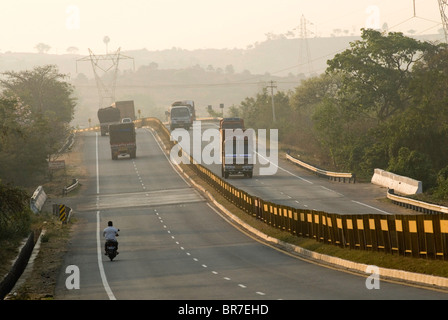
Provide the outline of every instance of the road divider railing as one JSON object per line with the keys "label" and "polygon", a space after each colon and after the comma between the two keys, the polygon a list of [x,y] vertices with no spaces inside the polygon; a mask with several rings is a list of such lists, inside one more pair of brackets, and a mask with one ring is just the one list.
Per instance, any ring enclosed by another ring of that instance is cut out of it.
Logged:
{"label": "road divider railing", "polygon": [[249,214],[271,226],[301,237],[311,238],[321,242],[347,248],[354,249],[386,252],[405,256],[420,257],[448,260],[448,216],[442,214],[436,215],[389,215],[367,214],[349,215],[332,213],[296,208],[273,203],[254,196],[232,185],[201,165],[193,163],[192,167],[200,177],[232,203]]}
{"label": "road divider railing", "polygon": [[443,206],[435,204],[425,202],[406,197],[395,194],[394,189],[387,189],[387,198],[391,200],[395,204],[420,212],[427,214],[448,214],[448,207]]}
{"label": "road divider railing", "polygon": [[298,159],[293,157],[289,154],[286,154],[286,159],[294,163],[299,166],[317,174],[317,175],[325,177],[333,181],[343,182],[345,183],[346,181],[350,183],[351,182],[355,183],[356,181],[356,175],[353,173],[346,173],[334,172],[325,170],[318,168]]}
{"label": "road divider railing", "polygon": [[[448,260],[448,215],[440,214],[401,215],[361,214],[350,215],[295,208],[266,201],[234,186],[202,165],[195,162],[194,158],[189,155],[190,161],[189,167],[201,178],[231,203],[248,214],[270,226],[292,234],[299,237],[303,237],[349,249],[385,252],[398,255],[434,259]],[[157,131],[160,137],[166,141],[170,141],[170,133],[158,119],[154,118],[145,124]],[[160,136],[166,134],[165,138]]]}
{"label": "road divider railing", "polygon": [[79,185],[79,180],[77,179],[73,179],[71,184],[63,188],[63,195],[66,195],[77,188]]}

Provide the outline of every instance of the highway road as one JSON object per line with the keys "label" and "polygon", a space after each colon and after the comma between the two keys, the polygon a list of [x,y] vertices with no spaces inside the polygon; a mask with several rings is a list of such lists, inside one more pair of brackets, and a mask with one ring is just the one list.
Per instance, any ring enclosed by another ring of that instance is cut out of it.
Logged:
{"label": "highway road", "polygon": [[[365,277],[318,265],[284,253],[259,241],[235,227],[175,170],[153,135],[147,128],[137,129],[137,159],[122,158],[116,161],[111,160],[108,138],[92,132],[78,136],[83,140],[84,162],[89,174],[89,180],[85,189],[76,199],[72,199],[76,221],[73,228],[73,234],[57,285],[55,298],[59,300],[274,300],[367,299],[447,299],[448,295],[444,293],[380,280],[380,289],[367,289]],[[237,183],[244,183],[266,195],[275,190],[275,185],[265,189],[262,185],[273,181],[286,187],[275,198],[289,200],[287,190],[303,190],[311,186],[300,179],[285,175],[281,178],[264,177],[250,180],[234,179]],[[103,253],[103,240],[100,235],[110,219],[121,230],[119,240],[119,255],[112,263]],[[71,273],[63,272],[70,266],[76,266],[79,271],[79,289],[69,287],[65,284]],[[316,204],[335,192],[313,185],[318,191],[310,205]]]}
{"label": "highway road", "polygon": [[[269,164],[260,164],[261,160],[271,159],[268,150],[268,157],[263,157],[261,153],[256,153],[254,175],[252,179],[239,175],[230,176],[227,181],[252,195],[257,196],[265,200],[291,207],[343,214],[417,214],[415,211],[398,206],[384,200],[386,196],[386,188],[368,183],[346,183],[328,180],[294,164],[287,160],[284,153],[278,152],[278,159],[274,158],[272,166],[276,169],[274,175],[260,175],[260,167],[268,168]],[[221,165],[216,163],[208,164],[200,158],[201,163],[221,178]],[[211,129],[218,130],[219,122],[202,122],[201,127],[202,132]],[[202,141],[202,149],[209,143],[209,141]],[[190,153],[193,154],[193,142],[191,142]],[[189,134],[193,136],[191,129]]]}

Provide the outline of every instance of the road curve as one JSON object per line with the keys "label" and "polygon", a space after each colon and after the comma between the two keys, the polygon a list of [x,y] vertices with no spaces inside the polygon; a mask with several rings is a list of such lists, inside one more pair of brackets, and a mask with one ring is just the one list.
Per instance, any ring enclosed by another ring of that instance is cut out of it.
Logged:
{"label": "road curve", "polygon": [[[321,177],[288,161],[283,153],[279,153],[275,166],[276,170],[274,175],[260,175],[260,166],[267,168],[265,164],[260,164],[261,155],[257,154],[255,161],[254,177],[249,179],[237,175],[228,177],[227,181],[250,194],[271,202],[296,208],[314,210],[342,214],[415,214],[416,212],[393,204],[387,201],[383,201],[386,197],[386,188],[367,183],[344,183],[332,181]],[[201,131],[211,129],[218,130],[219,124],[215,122],[201,122]],[[217,164],[208,164],[202,161],[202,165],[213,171],[216,175],[221,176],[221,166]],[[210,142],[202,141],[202,149]],[[194,132],[190,131],[191,136]]]}
{"label": "road curve", "polygon": [[[137,132],[137,158],[111,161],[108,137],[102,137],[94,133],[86,133],[79,138],[84,140],[84,162],[90,177],[83,194],[72,200],[76,221],[73,234],[57,285],[55,298],[62,300],[251,300],[384,299],[448,299],[445,293],[381,281],[379,289],[367,289],[365,277],[335,270],[317,265],[286,254],[263,244],[229,224],[206,199],[175,171],[151,132],[140,128]],[[111,263],[103,253],[100,233],[110,219],[120,230],[118,257]],[[68,288],[66,282],[69,276],[64,270],[73,265],[79,268],[79,289]]]}

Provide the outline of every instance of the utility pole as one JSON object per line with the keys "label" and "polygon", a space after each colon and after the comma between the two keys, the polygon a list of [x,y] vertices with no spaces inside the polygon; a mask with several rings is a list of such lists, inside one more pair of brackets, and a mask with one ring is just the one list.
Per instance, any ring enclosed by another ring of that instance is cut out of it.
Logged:
{"label": "utility pole", "polygon": [[266,87],[271,89],[271,98],[272,106],[273,118],[273,122],[276,122],[275,108],[274,99],[274,93],[273,95],[274,88],[277,88],[274,81],[271,80],[270,83],[271,84]]}

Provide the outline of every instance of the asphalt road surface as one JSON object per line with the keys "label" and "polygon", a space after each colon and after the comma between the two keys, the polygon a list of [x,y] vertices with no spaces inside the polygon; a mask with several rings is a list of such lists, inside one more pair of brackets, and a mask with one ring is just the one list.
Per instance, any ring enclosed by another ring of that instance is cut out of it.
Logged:
{"label": "asphalt road surface", "polygon": [[[226,180],[235,186],[253,195],[272,202],[296,208],[322,211],[330,213],[347,214],[416,214],[416,211],[408,209],[383,201],[386,197],[386,188],[368,183],[354,183],[331,181],[317,175],[286,160],[284,153],[278,152],[278,159],[269,155],[269,149],[265,158],[264,152],[258,152],[258,144],[255,158],[254,177],[250,179],[240,175],[232,175]],[[200,158],[201,164],[213,171],[216,175],[221,176],[221,165],[216,163],[208,164]],[[219,124],[215,122],[202,122],[201,127],[202,132],[211,129],[218,130]],[[275,170],[275,174],[260,175],[260,167],[267,169],[270,165]],[[272,164],[260,163],[272,158]],[[209,143],[209,141],[202,141],[202,149]],[[193,155],[193,141],[189,152]],[[257,143],[264,145],[261,139]],[[202,157],[206,156],[205,151]]]}
{"label": "asphalt road surface", "polygon": [[[130,159],[125,157],[116,161],[111,159],[108,137],[102,137],[95,133],[86,133],[78,138],[84,140],[84,160],[90,176],[86,190],[72,204],[77,221],[57,286],[55,298],[62,300],[247,300],[388,299],[447,299],[448,294],[439,292],[380,280],[380,289],[368,289],[365,277],[325,267],[291,256],[259,242],[230,224],[221,213],[211,206],[202,195],[177,173],[150,131],[144,128],[137,130],[137,159]],[[346,196],[336,194],[317,185],[314,179],[312,185],[281,170],[276,177],[255,177],[251,179],[232,179],[266,195],[291,202],[298,196],[287,191],[311,189],[309,207],[328,201],[328,195],[345,200]],[[100,234],[110,220],[121,230],[119,240],[119,254],[113,262],[104,255],[104,242]],[[67,284],[73,274],[64,271],[73,270],[74,265],[78,271],[79,289]],[[350,207],[357,204],[350,200]],[[288,171],[298,170],[292,166]],[[276,189],[279,194],[271,195]],[[359,208],[369,208],[361,204]]]}

